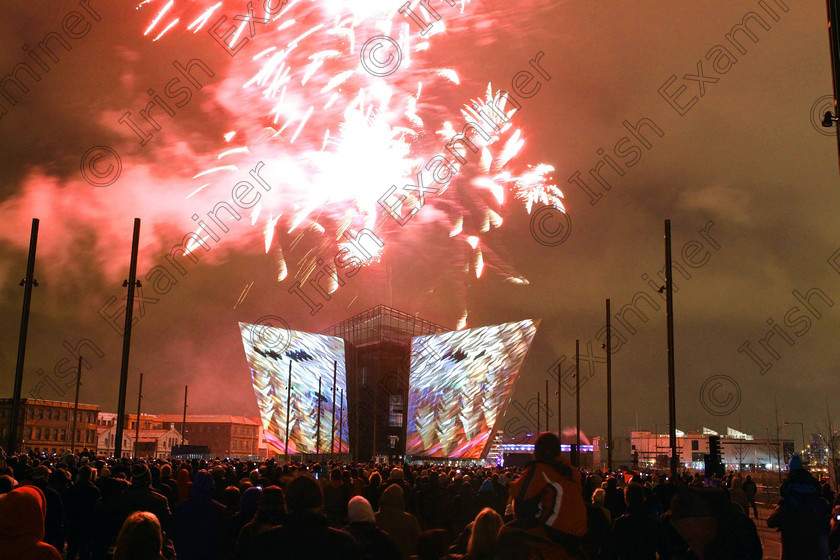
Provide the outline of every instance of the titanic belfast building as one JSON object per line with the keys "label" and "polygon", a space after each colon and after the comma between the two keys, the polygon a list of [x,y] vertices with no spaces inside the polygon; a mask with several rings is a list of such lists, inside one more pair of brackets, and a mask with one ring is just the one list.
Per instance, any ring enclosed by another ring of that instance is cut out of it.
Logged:
{"label": "titanic belfast building", "polygon": [[341,453],[363,462],[373,458],[458,459],[479,460],[485,458],[498,424],[511,397],[515,381],[535,335],[538,321],[530,320],[455,331],[423,319],[380,305],[334,325],[315,335],[276,326],[239,324],[267,442],[280,454],[298,454],[309,457],[315,454]]}

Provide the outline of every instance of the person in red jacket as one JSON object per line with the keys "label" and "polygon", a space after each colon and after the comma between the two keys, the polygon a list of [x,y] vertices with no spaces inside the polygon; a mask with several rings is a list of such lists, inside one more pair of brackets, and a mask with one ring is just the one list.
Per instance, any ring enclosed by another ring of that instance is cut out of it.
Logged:
{"label": "person in red jacket", "polygon": [[52,546],[43,542],[44,534],[44,521],[46,513],[46,500],[41,490],[34,486],[22,486],[0,496],[0,560],[61,560],[61,554]]}
{"label": "person in red jacket", "polygon": [[512,499],[514,520],[503,527],[499,534],[497,558],[502,560],[547,558],[561,560],[586,557],[583,547],[587,526],[587,513],[583,499],[579,472],[560,457],[560,441],[556,435],[546,432],[540,435],[535,446],[535,460],[528,464],[519,478],[510,484],[509,495]]}
{"label": "person in red jacket", "polygon": [[535,460],[528,464],[519,478],[510,484],[509,494],[513,501],[515,516],[522,523],[531,523],[534,527],[543,526],[550,537],[557,542],[577,542],[585,536],[587,528],[587,514],[582,495],[580,472],[560,457],[560,439],[552,432],[543,432],[537,439],[534,452]]}

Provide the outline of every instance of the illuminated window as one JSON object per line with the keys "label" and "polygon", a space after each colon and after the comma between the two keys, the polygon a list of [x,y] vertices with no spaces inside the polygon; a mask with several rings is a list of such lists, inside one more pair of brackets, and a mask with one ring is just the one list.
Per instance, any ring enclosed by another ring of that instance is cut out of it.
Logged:
{"label": "illuminated window", "polygon": [[397,445],[399,441],[399,437],[395,435],[390,435],[389,438],[389,447],[393,449],[396,448]]}

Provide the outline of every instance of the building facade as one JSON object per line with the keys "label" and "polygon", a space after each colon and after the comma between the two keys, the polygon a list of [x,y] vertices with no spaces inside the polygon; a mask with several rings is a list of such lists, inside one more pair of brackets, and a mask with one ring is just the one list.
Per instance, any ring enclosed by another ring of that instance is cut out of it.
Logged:
{"label": "building facade", "polygon": [[406,454],[407,415],[409,379],[409,363],[412,337],[447,332],[451,329],[388,307],[380,305],[347,319],[324,330],[320,334],[342,338],[346,344],[346,378],[347,393],[344,402],[347,407],[350,445],[358,460],[366,461],[373,457],[396,459]]}
{"label": "building facade", "polygon": [[[709,436],[717,436],[720,442],[721,461],[726,469],[731,471],[763,469],[770,470],[784,469],[794,451],[794,440],[766,438],[757,438],[730,428],[723,434],[706,428],[698,432],[684,432],[677,430],[677,449],[679,454],[681,468],[700,470],[704,469],[704,455],[710,453]],[[631,466],[638,468],[669,468],[670,444],[669,434],[658,434],[647,431],[631,431]],[[623,462],[627,457],[621,457]]]}
{"label": "building facade", "polygon": [[[98,443],[97,432],[99,406],[79,403],[74,429],[74,403],[26,398],[20,400],[18,428],[18,446],[20,450],[59,454],[71,449],[78,451],[85,449],[96,452]],[[12,399],[0,399],[0,441],[4,441],[8,438],[11,422],[11,409]]]}
{"label": "building facade", "polygon": [[[209,447],[211,456],[224,458],[255,459],[260,457],[259,445],[260,441],[259,432],[260,424],[256,418],[230,415],[187,415],[186,424],[183,428],[185,440],[192,445],[205,445]],[[157,423],[153,424],[153,428],[162,429],[174,428],[180,431],[182,427],[183,419],[182,415],[172,414],[160,414],[155,416]],[[141,430],[144,425],[143,418],[141,414]]]}
{"label": "building facade", "polygon": [[[172,448],[181,443],[181,434],[174,428],[168,429],[139,429],[139,439],[135,439],[137,435],[136,429],[123,429],[122,457],[150,457],[158,459],[166,459],[171,456]],[[116,425],[112,424],[98,427],[98,445],[99,453],[109,456],[113,455],[115,450],[116,430]]]}
{"label": "building facade", "polygon": [[[209,446],[211,456],[245,459],[258,458],[262,457],[260,450],[260,424],[257,418],[229,415],[187,415],[185,426],[183,422],[183,415],[177,414],[140,414],[141,445],[147,439],[153,437],[153,432],[174,430],[178,435],[174,445],[181,445],[181,434],[184,438],[184,444]],[[135,432],[137,428],[137,414],[126,414],[125,423],[123,451],[132,455],[133,451]],[[104,429],[116,424],[116,413],[100,413],[100,434],[105,433]],[[108,447],[113,454],[113,437]],[[171,451],[171,445],[167,444],[164,448]],[[131,444],[127,446],[125,442],[130,440]],[[150,432],[144,437],[143,432]]]}

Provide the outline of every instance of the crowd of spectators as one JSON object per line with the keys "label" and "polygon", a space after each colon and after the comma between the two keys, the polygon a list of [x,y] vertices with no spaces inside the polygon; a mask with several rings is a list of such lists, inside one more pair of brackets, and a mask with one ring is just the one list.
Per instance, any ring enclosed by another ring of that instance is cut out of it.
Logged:
{"label": "crowd of spectators", "polygon": [[[429,463],[406,465],[326,462],[299,464],[229,460],[139,460],[102,458],[86,453],[56,457],[21,455],[7,457],[0,465],[0,559],[137,560],[234,560],[300,558],[420,560],[607,559],[761,559],[762,551],[755,524],[755,482],[732,474],[722,478],[686,474],[673,480],[655,474],[588,472],[576,470],[559,457],[559,440],[546,432],[538,440],[534,461],[521,468],[453,467]],[[782,499],[768,524],[781,530],[786,558],[826,559],[840,544],[840,504],[829,526],[833,494],[792,461],[790,474],[781,489]]]}

